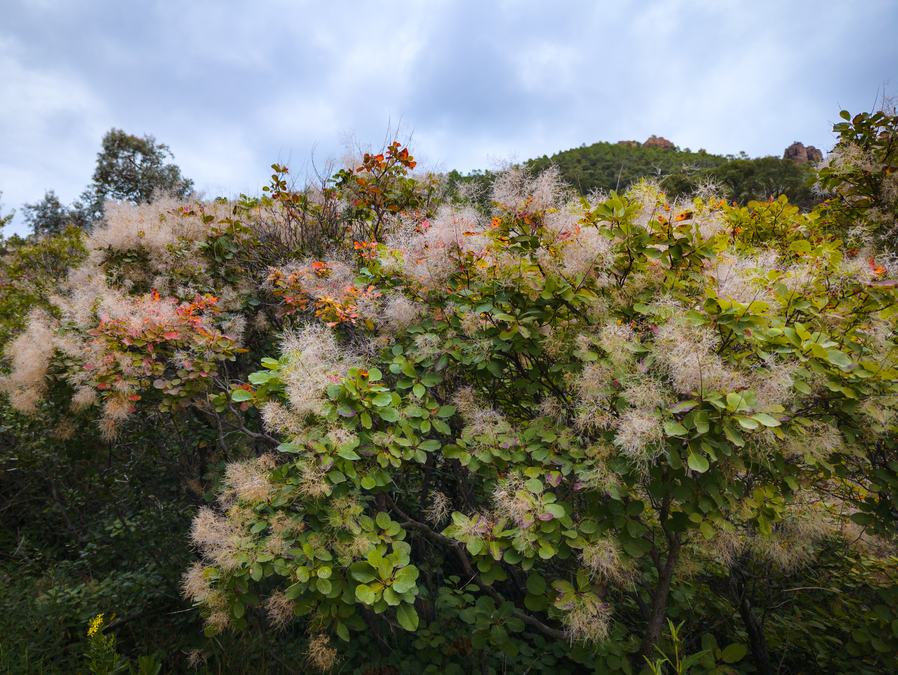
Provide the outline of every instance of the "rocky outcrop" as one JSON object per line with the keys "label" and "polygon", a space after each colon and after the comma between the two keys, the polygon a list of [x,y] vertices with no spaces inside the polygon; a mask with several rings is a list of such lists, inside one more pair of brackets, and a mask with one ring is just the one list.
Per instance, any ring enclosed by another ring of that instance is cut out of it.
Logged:
{"label": "rocky outcrop", "polygon": [[784,152],[783,159],[791,160],[798,164],[816,163],[823,159],[823,154],[820,150],[813,146],[806,146],[800,142],[796,141],[786,148]]}
{"label": "rocky outcrop", "polygon": [[664,150],[675,150],[676,148],[674,143],[665,138],[654,135],[652,135],[643,143],[643,147],[649,147],[658,148]]}
{"label": "rocky outcrop", "polygon": [[617,142],[617,145],[628,147],[640,147],[641,144],[635,140],[621,140]]}

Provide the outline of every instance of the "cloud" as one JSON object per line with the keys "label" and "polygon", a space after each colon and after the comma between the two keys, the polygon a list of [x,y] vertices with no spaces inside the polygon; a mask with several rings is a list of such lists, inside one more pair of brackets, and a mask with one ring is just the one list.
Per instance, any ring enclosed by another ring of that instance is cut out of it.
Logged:
{"label": "cloud", "polygon": [[4,191],[4,202],[32,200],[38,198],[58,181],[64,185],[83,183],[83,175],[92,171],[93,153],[83,151],[101,131],[104,105],[87,83],[65,69],[36,69],[27,62],[20,46],[8,36],[0,40],[0,118],[0,188]]}
{"label": "cloud", "polygon": [[296,173],[341,155],[347,142],[378,144],[395,125],[414,136],[414,152],[425,164],[465,170],[490,167],[500,160],[523,159],[602,140],[642,139],[655,132],[682,146],[724,153],[777,154],[794,139],[827,147],[839,108],[868,109],[883,84],[894,93],[894,64],[898,63],[898,6],[887,0],[869,0],[861,13],[833,0],[730,2],[686,0],[600,2],[573,0],[546,3],[533,0],[400,2],[396,0],[321,3],[275,0],[247,3],[221,0],[69,3],[62,0],[15,1],[5,10],[0,35],[0,189],[7,209],[40,198],[49,187],[70,201],[88,184],[102,133],[114,126],[138,134],[149,133],[172,148],[181,167],[208,195],[255,192],[267,179],[271,162],[290,162]]}

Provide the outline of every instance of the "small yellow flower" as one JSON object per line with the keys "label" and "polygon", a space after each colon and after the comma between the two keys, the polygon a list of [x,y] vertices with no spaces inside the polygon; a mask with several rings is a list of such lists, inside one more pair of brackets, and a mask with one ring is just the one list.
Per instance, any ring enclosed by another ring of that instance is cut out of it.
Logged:
{"label": "small yellow flower", "polygon": [[104,622],[104,616],[102,612],[95,617],[91,621],[87,633],[87,637],[92,637],[98,633],[102,629]]}

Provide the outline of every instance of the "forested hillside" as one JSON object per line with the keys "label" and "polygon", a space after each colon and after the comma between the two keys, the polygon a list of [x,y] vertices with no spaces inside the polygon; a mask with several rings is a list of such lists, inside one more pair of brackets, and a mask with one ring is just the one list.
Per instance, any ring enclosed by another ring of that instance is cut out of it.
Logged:
{"label": "forested hillside", "polygon": [[[563,179],[582,194],[625,190],[638,181],[646,178],[654,180],[672,197],[684,197],[703,189],[710,189],[723,198],[743,204],[753,200],[763,200],[785,194],[792,203],[804,209],[811,209],[821,198],[813,190],[814,174],[812,162],[773,157],[749,158],[743,154],[736,156],[713,155],[704,151],[681,150],[665,139],[654,141],[654,137],[645,143],[625,141],[615,143],[601,142],[526,161],[525,165],[536,174],[556,166]],[[487,193],[496,174],[489,171],[478,171],[468,175],[452,172],[449,177],[455,182],[479,185],[481,193]]]}
{"label": "forested hillside", "polygon": [[62,205],[53,193],[27,209],[34,235],[2,240],[0,281],[0,671],[15,673],[610,673],[893,673],[898,669],[898,115],[842,113],[836,148],[814,169],[785,160],[724,158],[672,149],[600,143],[491,174],[441,176],[420,171],[410,150],[398,141],[359,156],[315,184],[296,184],[278,163],[259,196],[200,200],[163,143],[114,130],[105,138],[91,183],[76,204]]}

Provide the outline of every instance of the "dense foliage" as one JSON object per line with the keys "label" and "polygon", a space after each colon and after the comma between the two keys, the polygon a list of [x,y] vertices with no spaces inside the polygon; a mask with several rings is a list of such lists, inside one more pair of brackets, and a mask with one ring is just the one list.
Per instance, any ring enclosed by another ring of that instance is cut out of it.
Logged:
{"label": "dense foliage", "polygon": [[600,191],[624,190],[646,177],[655,179],[670,197],[684,197],[713,185],[717,196],[743,204],[753,200],[761,201],[784,194],[793,203],[804,209],[811,209],[820,199],[812,190],[813,170],[811,166],[775,157],[749,158],[743,154],[737,157],[714,155],[702,150],[694,152],[677,148],[668,149],[644,145],[601,142],[568,150],[533,160],[527,164],[535,173],[557,165],[564,180],[584,194]]}
{"label": "dense foliage", "polygon": [[833,127],[839,136],[838,143],[819,173],[820,184],[830,195],[825,212],[835,229],[847,236],[849,243],[860,246],[874,245],[894,254],[898,251],[898,231],[895,226],[898,214],[898,116],[893,109],[885,109],[870,113],[861,113],[854,116],[844,110],[841,114],[842,121]]}
{"label": "dense foliage", "polygon": [[876,236],[843,238],[873,222],[864,202],[824,169],[819,181],[829,200],[807,212],[783,197],[732,205],[729,194],[676,198],[649,181],[584,199],[564,181],[562,171],[513,168],[490,179],[490,195],[469,200],[442,177],[418,173],[408,149],[396,142],[301,190],[277,164],[262,197],[204,202],[176,197],[105,202],[103,220],[88,233],[76,228],[9,246],[2,263],[0,340],[6,342],[0,492],[4,548],[0,662],[9,670],[296,672],[307,670],[354,672],[890,672],[898,668],[898,579],[896,573],[898,270]]}

